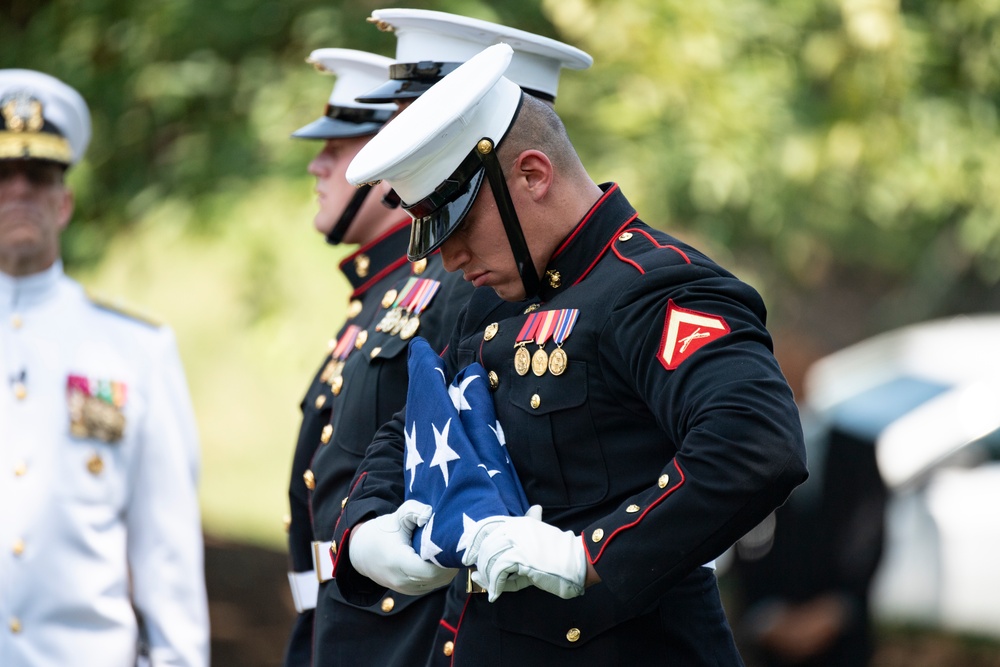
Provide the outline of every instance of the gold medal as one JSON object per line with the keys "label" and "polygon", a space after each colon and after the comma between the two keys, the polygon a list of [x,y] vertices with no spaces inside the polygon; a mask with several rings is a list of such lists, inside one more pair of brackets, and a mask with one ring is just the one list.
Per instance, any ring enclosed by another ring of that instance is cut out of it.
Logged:
{"label": "gold medal", "polygon": [[524,346],[518,346],[514,359],[516,372],[520,375],[523,376],[527,374],[531,365],[531,358],[529,353]]}
{"label": "gold medal", "polygon": [[406,325],[409,318],[409,313],[403,313],[402,315],[395,323],[388,332],[391,335],[398,335],[402,329]]}
{"label": "gold medal", "polygon": [[557,347],[551,354],[548,361],[548,369],[551,374],[555,376],[559,376],[566,370],[568,362],[567,356],[561,347]]}
{"label": "gold medal", "polygon": [[543,348],[539,347],[535,352],[531,360],[531,367],[532,371],[535,375],[540,377],[544,375],[547,369],[548,363],[548,356]]}
{"label": "gold medal", "polygon": [[334,372],[336,368],[336,361],[331,359],[326,365],[323,370],[320,376],[320,381],[325,383],[332,377]]}
{"label": "gold medal", "polygon": [[389,289],[385,294],[382,299],[381,304],[383,308],[389,308],[395,301],[398,294],[395,289]]}
{"label": "gold medal", "polygon": [[355,348],[360,350],[364,345],[367,340],[369,335],[367,330],[363,330],[359,332],[359,333],[355,341]]}
{"label": "gold medal", "polygon": [[392,329],[399,320],[402,314],[402,311],[398,309],[394,309],[387,312],[376,329],[387,333]]}
{"label": "gold medal", "polygon": [[402,340],[407,340],[413,337],[416,333],[420,325],[420,321],[418,316],[415,314],[408,318],[402,327],[399,335]]}

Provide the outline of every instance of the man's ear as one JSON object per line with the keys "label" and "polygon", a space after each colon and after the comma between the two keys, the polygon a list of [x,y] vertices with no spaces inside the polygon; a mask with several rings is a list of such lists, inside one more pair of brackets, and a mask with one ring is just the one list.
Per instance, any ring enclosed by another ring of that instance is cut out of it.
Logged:
{"label": "man's ear", "polygon": [[552,184],[554,177],[553,165],[547,155],[537,149],[530,149],[522,152],[517,158],[514,165],[514,176],[524,187],[527,193],[535,200],[543,198],[547,193]]}
{"label": "man's ear", "polygon": [[66,228],[73,214],[75,203],[75,199],[72,190],[64,185],[62,195],[62,199],[59,204],[59,209],[58,228],[61,230]]}

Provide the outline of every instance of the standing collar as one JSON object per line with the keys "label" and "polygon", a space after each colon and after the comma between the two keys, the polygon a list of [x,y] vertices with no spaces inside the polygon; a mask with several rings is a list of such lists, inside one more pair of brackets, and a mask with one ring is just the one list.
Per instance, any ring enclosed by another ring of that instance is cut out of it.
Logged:
{"label": "standing collar", "polygon": [[0,271],[0,309],[21,309],[42,302],[54,294],[59,283],[64,274],[63,267],[61,260],[57,260],[50,267],[40,272],[26,276],[14,277]]}
{"label": "standing collar", "polygon": [[615,183],[604,183],[599,186],[604,193],[555,251],[541,278],[540,299],[547,302],[569,287],[583,280],[625,226],[636,219],[637,213]]}
{"label": "standing collar", "polygon": [[350,283],[355,297],[359,296],[386,275],[406,263],[406,252],[408,247],[410,234],[410,221],[408,217],[380,237],[361,247],[341,261],[339,267]]}

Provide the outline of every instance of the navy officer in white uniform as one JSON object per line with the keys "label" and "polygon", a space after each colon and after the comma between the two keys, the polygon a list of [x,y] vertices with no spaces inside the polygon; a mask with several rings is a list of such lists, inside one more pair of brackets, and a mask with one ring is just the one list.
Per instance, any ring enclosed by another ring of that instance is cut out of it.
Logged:
{"label": "navy officer in white uniform", "polygon": [[126,315],[90,298],[81,286],[64,274],[60,256],[60,235],[72,216],[75,200],[63,177],[83,156],[92,132],[87,104],[75,90],[50,75],[23,69],[0,69],[0,531],[0,665],[7,667],[93,666],[122,667],[137,665],[203,667],[209,663],[209,633],[199,509],[197,497],[198,442],[192,407],[173,334],[169,329]]}

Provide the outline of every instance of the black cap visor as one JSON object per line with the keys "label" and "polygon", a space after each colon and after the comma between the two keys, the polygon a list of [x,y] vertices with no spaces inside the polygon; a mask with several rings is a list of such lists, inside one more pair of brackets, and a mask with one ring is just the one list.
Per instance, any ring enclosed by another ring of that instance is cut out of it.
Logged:
{"label": "black cap visor", "polygon": [[439,248],[460,225],[471,208],[478,194],[483,181],[485,172],[475,148],[460,165],[458,169],[431,194],[413,205],[409,205],[404,202],[401,206],[413,217],[408,255],[409,261],[415,261],[426,257]]}
{"label": "black cap visor", "polygon": [[395,111],[380,109],[362,109],[350,107],[336,107],[328,105],[325,115],[293,132],[291,136],[297,138],[321,140],[339,138],[351,138],[376,134]]}
{"label": "black cap visor", "polygon": [[440,62],[423,61],[415,63],[397,63],[390,66],[389,71],[390,79],[376,88],[356,98],[356,101],[363,103],[384,103],[399,100],[408,100],[417,98],[445,76],[456,69],[462,63],[452,62]]}

